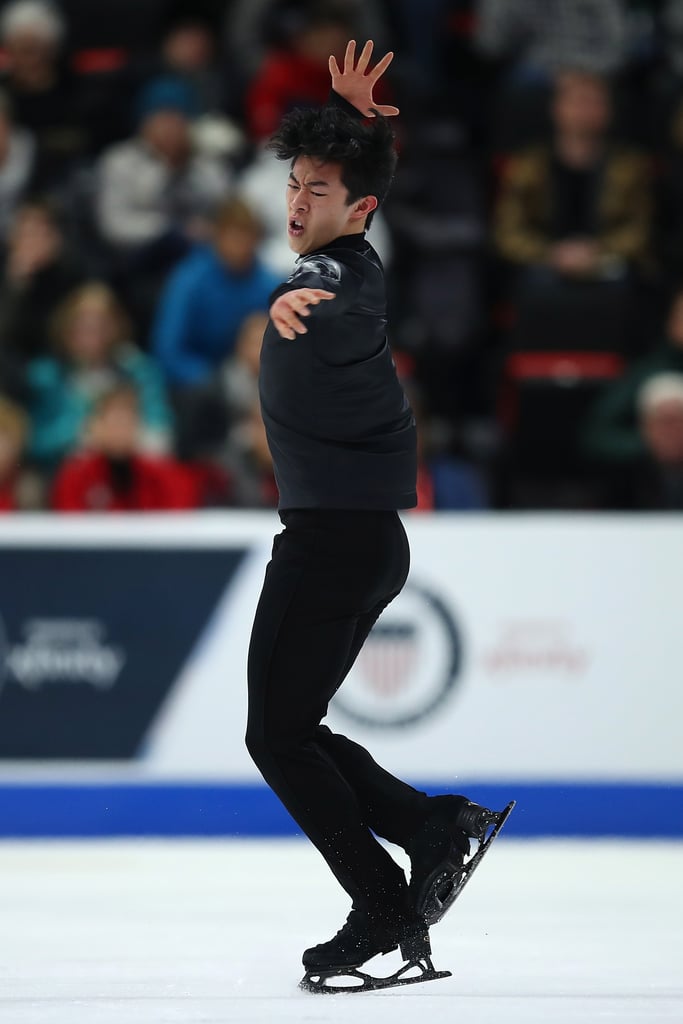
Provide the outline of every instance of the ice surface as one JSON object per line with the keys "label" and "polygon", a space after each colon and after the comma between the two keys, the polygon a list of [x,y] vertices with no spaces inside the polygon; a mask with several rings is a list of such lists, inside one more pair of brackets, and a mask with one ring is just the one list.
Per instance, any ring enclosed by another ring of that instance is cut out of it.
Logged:
{"label": "ice surface", "polygon": [[[298,991],[303,947],[332,936],[347,914],[346,900],[315,851],[302,841],[179,841],[0,844],[0,1023],[5,1024],[220,1024],[224,1022],[352,1022],[356,1024],[492,1024],[647,1023],[683,1021],[682,844],[603,842],[518,842],[501,838],[452,912],[432,932],[435,966],[455,972],[453,978],[399,990],[351,996],[315,996]],[[388,974],[393,964],[387,956],[378,965]]]}

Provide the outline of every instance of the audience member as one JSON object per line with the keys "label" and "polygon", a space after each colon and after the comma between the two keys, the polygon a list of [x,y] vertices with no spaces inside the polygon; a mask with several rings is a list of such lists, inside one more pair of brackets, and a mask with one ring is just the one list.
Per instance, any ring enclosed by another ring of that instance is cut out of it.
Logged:
{"label": "audience member", "polygon": [[261,263],[258,252],[262,234],[262,225],[250,207],[237,197],[226,201],[220,206],[214,219],[211,244],[198,246],[175,270],[168,281],[160,302],[153,334],[153,349],[170,384],[182,388],[206,383],[233,350],[240,325],[248,313],[267,310],[269,296],[280,281]]}
{"label": "audience member", "polygon": [[626,53],[626,13],[624,0],[583,0],[579,3],[568,3],[564,0],[477,0],[476,35],[478,44],[485,53],[496,58],[509,60],[518,79],[550,81],[558,71],[570,67],[600,75],[614,74],[622,66]]}
{"label": "audience member", "polygon": [[437,511],[481,511],[489,506],[486,484],[481,474],[473,464],[459,454],[454,454],[437,441],[438,432],[435,428],[435,422],[426,414],[422,393],[411,379],[403,378],[403,385],[414,412],[417,425],[417,505],[414,511],[418,513]]}
{"label": "audience member", "polygon": [[237,419],[250,413],[255,398],[258,394],[258,379],[261,347],[265,330],[268,324],[269,318],[267,312],[254,312],[245,317],[238,330],[233,354],[227,359],[221,370],[223,390],[231,419]]}
{"label": "audience member", "polygon": [[272,459],[268,445],[259,402],[258,395],[254,395],[249,412],[232,428],[229,437],[224,461],[232,482],[231,493],[231,504],[239,507],[250,508],[276,508],[278,501],[278,490],[274,475]]}
{"label": "audience member", "polygon": [[0,93],[0,246],[6,244],[16,210],[30,188],[35,164],[35,142],[30,132],[14,123],[10,103],[6,95]]}
{"label": "audience member", "polygon": [[583,429],[583,447],[587,456],[607,466],[632,463],[645,455],[645,439],[640,429],[638,402],[638,396],[649,379],[668,373],[683,374],[683,288],[675,296],[670,308],[664,338],[652,352],[633,363],[625,373],[606,389],[591,410]]}
{"label": "audience member", "polygon": [[170,21],[162,38],[160,50],[161,64],[160,69],[161,73],[182,78],[191,86],[197,99],[199,113],[210,113],[225,112],[229,106],[229,85],[226,72],[222,66],[218,55],[216,38],[209,21],[199,13],[184,11]]}
{"label": "audience member", "polygon": [[601,76],[617,74],[627,57],[627,25],[626,0],[583,0],[579,3],[568,3],[563,0],[477,0],[475,43],[483,55],[494,60],[498,69],[497,84],[489,119],[490,140],[495,151],[506,151],[536,140],[547,131],[547,104],[554,78],[561,71],[570,68]]}
{"label": "audience member", "polygon": [[42,496],[39,480],[24,466],[24,456],[28,432],[28,420],[19,406],[0,395],[0,513],[21,511],[38,507]]}
{"label": "audience member", "polygon": [[71,293],[55,313],[52,330],[56,354],[32,361],[28,368],[32,429],[30,456],[48,470],[76,448],[81,438],[83,426],[99,396],[121,378],[127,379],[138,395],[142,425],[140,444],[145,451],[164,452],[171,444],[171,418],[159,370],[151,359],[133,345],[131,326],[115,295],[106,285],[91,282]]}
{"label": "audience member", "polygon": [[169,278],[160,300],[153,330],[153,351],[173,392],[178,422],[178,450],[184,459],[221,442],[228,427],[228,412],[219,378],[219,370],[234,349],[240,325],[249,313],[268,310],[270,292],[281,282],[261,262],[258,253],[262,230],[261,223],[248,205],[234,197],[222,204],[215,217],[211,244],[198,247],[180,264]]}
{"label": "audience member", "polygon": [[[226,42],[231,61],[237,64],[241,75],[247,79],[254,77],[261,69],[271,49],[280,49],[286,46],[291,35],[309,16],[317,0],[234,0],[229,6],[226,18]],[[357,39],[373,39],[382,52],[390,48],[387,36],[386,18],[382,0],[337,0],[336,6],[342,10]]]}
{"label": "audience member", "polygon": [[113,385],[99,396],[84,426],[84,451],[67,459],[63,464],[55,480],[52,497],[52,508],[60,512],[146,512],[197,508],[198,498],[196,485],[192,472],[172,459],[145,454],[142,439],[143,428],[137,390],[126,382]]}
{"label": "audience member", "polygon": [[638,394],[637,403],[643,455],[616,475],[610,506],[621,510],[662,511],[683,511],[683,373],[664,372],[650,377],[643,385]]}
{"label": "audience member", "polygon": [[[314,106],[323,104],[329,95],[330,83],[328,64],[329,56],[333,54],[342,62],[347,40],[354,34],[352,11],[348,5],[334,0],[320,0],[302,6],[298,16],[292,17],[286,42],[268,54],[249,87],[246,99],[246,111],[249,134],[254,141],[261,141],[270,137],[277,127],[283,115],[296,106]],[[381,90],[378,86],[377,99],[382,102]]]}
{"label": "audience member", "polygon": [[121,254],[129,257],[138,272],[146,266],[167,268],[186,252],[218,201],[226,195],[231,183],[231,174],[223,161],[198,150],[193,138],[192,123],[198,111],[198,100],[193,90],[183,79],[166,77],[153,80],[142,89],[137,108],[139,127],[135,136],[108,149],[100,159],[96,203],[98,226],[105,240]]}
{"label": "audience member", "polygon": [[17,210],[12,222],[8,238],[8,246],[0,288],[0,346],[21,364],[34,357],[42,354],[47,350],[48,322],[55,307],[69,291],[82,282],[83,272],[76,254],[67,246],[62,227],[54,207],[43,200],[30,200],[23,203]]}
{"label": "audience member", "polygon": [[617,349],[623,347],[628,330],[630,274],[647,262],[650,238],[651,202],[648,161],[639,154],[612,143],[608,134],[611,116],[610,88],[603,78],[574,71],[561,73],[556,80],[552,109],[553,127],[552,138],[511,158],[504,174],[494,220],[495,239],[500,255],[518,270],[516,296],[519,307],[518,343],[524,347]]}
{"label": "audience member", "polygon": [[87,149],[88,141],[77,89],[64,61],[62,49],[67,28],[58,7],[46,0],[13,0],[0,12],[0,41],[4,48],[6,64],[2,82],[10,98],[17,123],[32,132],[38,144],[41,187],[45,189],[63,185],[68,172]]}

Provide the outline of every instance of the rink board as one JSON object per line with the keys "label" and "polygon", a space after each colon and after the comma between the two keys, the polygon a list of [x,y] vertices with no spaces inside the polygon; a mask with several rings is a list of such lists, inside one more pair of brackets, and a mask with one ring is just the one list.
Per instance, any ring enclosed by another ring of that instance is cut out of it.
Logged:
{"label": "rink board", "polygon": [[[476,516],[405,516],[413,553],[409,585],[382,617],[329,712],[329,725],[368,746],[385,767],[432,791],[463,791],[496,806],[518,798],[510,835],[683,835],[683,788],[680,589],[683,576],[683,522],[676,517]],[[297,829],[262,784],[244,749],[245,667],[250,625],[278,520],[271,513],[196,516],[4,519],[0,526],[0,835],[287,835]]]}
{"label": "rink board", "polygon": [[[127,786],[123,785],[0,785],[0,837],[26,837],[189,836],[278,837],[300,835],[298,827],[272,793],[263,786],[208,786],[195,783],[183,786],[167,784]],[[505,837],[532,838],[553,836],[593,838],[604,837],[667,839],[683,837],[683,786],[627,785],[530,784],[511,781],[499,785],[467,782],[462,787],[470,797],[488,806],[501,809],[513,797],[518,803],[505,828]],[[432,794],[449,789],[431,784],[425,786]]]}

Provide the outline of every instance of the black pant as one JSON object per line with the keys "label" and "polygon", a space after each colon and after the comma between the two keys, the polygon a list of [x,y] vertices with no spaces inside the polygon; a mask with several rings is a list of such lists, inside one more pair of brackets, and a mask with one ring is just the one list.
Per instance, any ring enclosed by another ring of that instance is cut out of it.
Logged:
{"label": "black pant", "polygon": [[427,797],[383,770],[363,747],[321,725],[330,700],[349,671],[379,614],[403,588],[409,568],[409,544],[396,512],[293,510],[280,513],[286,530],[276,536],[253,626],[248,661],[249,706],[247,746],[262,775],[306,834],[317,847],[357,908],[381,915],[405,901],[405,875],[372,833],[404,846],[425,820]]}

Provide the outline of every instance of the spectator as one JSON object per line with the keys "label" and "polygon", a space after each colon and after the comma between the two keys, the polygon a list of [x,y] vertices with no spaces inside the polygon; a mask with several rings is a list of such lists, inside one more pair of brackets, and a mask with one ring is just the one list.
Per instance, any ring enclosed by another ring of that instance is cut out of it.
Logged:
{"label": "spectator", "polygon": [[489,505],[486,485],[478,469],[463,457],[444,450],[444,446],[437,443],[433,422],[425,414],[422,395],[412,380],[404,378],[402,382],[414,413],[417,425],[417,494],[418,502],[414,511],[418,513],[445,510],[474,512],[485,510]]}
{"label": "spectator", "polygon": [[171,20],[166,29],[161,44],[161,73],[182,78],[191,86],[197,98],[198,110],[202,113],[226,112],[229,104],[227,76],[218,58],[215,34],[209,21],[200,14],[186,11]]}
{"label": "spectator", "polygon": [[280,281],[260,261],[258,253],[262,232],[260,221],[243,201],[233,198],[222,204],[215,217],[211,244],[199,247],[180,264],[168,280],[161,298],[153,330],[153,349],[173,393],[178,423],[178,453],[188,459],[203,450],[222,444],[228,425],[228,412],[219,375],[223,363],[233,352],[241,322],[249,313],[268,310],[269,296]]}
{"label": "spectator", "polygon": [[30,186],[35,163],[35,145],[32,135],[25,129],[14,124],[9,101],[5,94],[0,93],[0,243],[4,245],[7,241],[16,210]]}
{"label": "spectator", "polygon": [[55,355],[34,360],[28,367],[32,429],[30,452],[33,459],[49,470],[79,444],[84,424],[99,396],[121,377],[128,379],[138,395],[143,426],[140,443],[143,450],[153,452],[166,451],[171,441],[171,419],[160,374],[153,361],[134,346],[131,339],[131,326],[115,295],[106,285],[91,282],[71,293],[55,313],[52,332],[56,350]]}
{"label": "spectator", "polygon": [[552,108],[553,134],[548,143],[527,149],[509,161],[495,213],[495,238],[500,255],[518,270],[519,336],[522,347],[621,348],[628,323],[630,274],[647,263],[650,236],[651,204],[648,163],[642,156],[611,143],[608,136],[611,114],[610,90],[606,82],[597,76],[578,72],[564,72],[557,77]]}
{"label": "spectator", "polygon": [[[232,0],[227,13],[227,41],[231,63],[236,63],[242,76],[250,78],[258,73],[267,57],[269,48],[279,49],[285,47],[292,32],[309,14],[312,6],[312,0]],[[343,8],[357,39],[373,39],[379,51],[383,52],[388,48],[386,19],[381,0],[338,0],[337,6]]]}
{"label": "spectator", "polygon": [[278,490],[274,475],[272,459],[268,445],[259,402],[258,395],[254,395],[248,414],[234,426],[230,433],[225,461],[232,483],[231,504],[246,508],[276,508],[278,501]]}
{"label": "spectator", "polygon": [[195,508],[197,504],[196,486],[192,475],[185,467],[171,459],[143,454],[141,421],[138,395],[135,388],[125,383],[118,383],[100,395],[85,425],[84,439],[86,450],[65,460],[55,480],[51,506],[59,512],[146,512]]}
{"label": "spectator", "polygon": [[559,70],[569,67],[599,75],[613,74],[621,67],[626,51],[626,22],[624,0],[584,0],[580,3],[568,3],[564,0],[477,0],[477,41],[481,49],[489,56],[511,60],[518,79],[550,81]]}
{"label": "spectator", "polygon": [[223,388],[231,420],[250,414],[255,397],[258,393],[258,379],[261,347],[265,330],[268,324],[269,318],[267,312],[255,312],[247,315],[240,325],[237,335],[234,351],[225,363],[222,370]]}
{"label": "spectator", "polygon": [[167,268],[185,253],[217,203],[229,190],[231,177],[223,162],[198,150],[193,139],[192,124],[198,110],[197,94],[180,78],[163,77],[153,80],[143,88],[138,101],[139,129],[134,137],[109,148],[100,159],[96,203],[97,222],[104,239],[124,257],[129,257],[137,272],[146,266]]}
{"label": "spectator", "polygon": [[651,511],[683,511],[683,373],[664,372],[650,377],[643,385],[638,394],[637,403],[643,455],[617,475],[612,499],[609,505],[617,509]]}
{"label": "spectator", "polygon": [[[353,20],[352,11],[347,4],[332,0],[317,0],[319,2],[303,5],[298,17],[293,16],[286,44],[274,50],[268,55],[249,88],[246,99],[247,124],[250,136],[255,141],[263,141],[271,136],[285,113],[297,106],[318,106],[323,104],[329,95],[330,83],[328,64],[329,56],[333,53],[341,64],[347,40],[353,33]],[[381,90],[378,86],[377,99],[382,102]]]}
{"label": "spectator", "polygon": [[28,431],[28,421],[23,411],[11,401],[0,395],[0,512],[14,512],[37,507],[40,503],[40,490],[37,478],[24,467],[23,460]]}
{"label": "spectator", "polygon": [[81,115],[78,92],[62,58],[62,49],[66,27],[58,8],[45,0],[15,0],[4,7],[0,17],[0,39],[6,55],[6,69],[3,77],[4,87],[10,98],[17,123],[32,132],[37,142],[40,161],[40,184],[45,190],[63,185],[70,170],[87,149],[88,142]]}
{"label": "spectator", "polygon": [[69,291],[83,281],[83,274],[77,258],[68,248],[55,208],[42,200],[30,200],[23,203],[17,210],[10,229],[3,276],[0,285],[0,347],[9,352],[22,365],[31,358],[44,353],[47,347],[48,322],[55,307]]}
{"label": "spectator", "polygon": [[240,324],[249,313],[267,310],[269,296],[280,280],[262,265],[258,253],[262,232],[261,223],[252,210],[241,199],[233,198],[223,203],[215,215],[211,244],[197,247],[176,269],[168,281],[161,299],[153,334],[154,351],[169,383],[176,388],[189,388],[207,383],[234,349]]}
{"label": "spectator", "polygon": [[640,430],[638,396],[649,379],[665,374],[683,374],[683,288],[675,296],[671,305],[664,339],[651,353],[637,361],[603,393],[590,412],[583,430],[583,447],[587,455],[606,466],[616,466],[636,462],[644,457],[646,449],[645,438]]}

